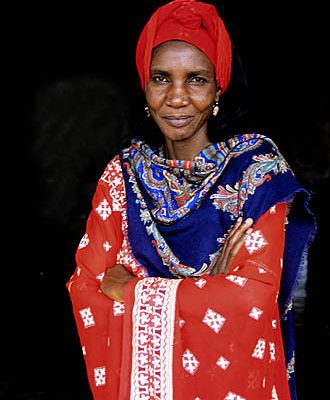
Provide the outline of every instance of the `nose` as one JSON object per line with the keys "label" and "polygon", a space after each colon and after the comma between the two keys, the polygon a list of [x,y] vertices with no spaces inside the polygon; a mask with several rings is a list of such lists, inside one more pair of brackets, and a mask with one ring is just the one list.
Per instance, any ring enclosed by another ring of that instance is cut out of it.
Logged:
{"label": "nose", "polygon": [[168,106],[176,108],[183,107],[189,104],[189,94],[188,94],[185,86],[184,83],[172,83],[168,90],[166,101],[166,103]]}

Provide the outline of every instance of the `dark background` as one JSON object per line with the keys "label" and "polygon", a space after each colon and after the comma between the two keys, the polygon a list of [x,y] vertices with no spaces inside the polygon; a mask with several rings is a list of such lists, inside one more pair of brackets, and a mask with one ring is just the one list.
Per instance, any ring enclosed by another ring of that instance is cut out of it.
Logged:
{"label": "dark background", "polygon": [[[3,14],[6,21],[3,87],[9,87],[3,122],[3,214],[5,241],[2,269],[2,307],[3,315],[1,349],[0,399],[59,400],[90,400],[82,356],[65,284],[73,271],[75,249],[84,231],[84,224],[96,182],[107,162],[117,151],[130,133],[129,112],[144,105],[135,94],[138,87],[134,61],[135,45],[141,28],[160,1],[138,0],[132,4],[126,3],[62,5],[58,3],[36,6],[14,6]],[[297,320],[297,372],[300,400],[323,398],[326,392],[326,367],[322,366],[325,353],[329,353],[329,304],[327,292],[329,263],[326,258],[326,246],[325,217],[328,204],[329,162],[329,101],[328,28],[324,2],[315,1],[304,4],[285,1],[247,2],[224,0],[215,2],[227,26],[246,72],[249,88],[249,124],[257,131],[274,138],[300,180],[313,194],[311,208],[317,217],[319,228],[310,252],[305,302],[301,302]]]}

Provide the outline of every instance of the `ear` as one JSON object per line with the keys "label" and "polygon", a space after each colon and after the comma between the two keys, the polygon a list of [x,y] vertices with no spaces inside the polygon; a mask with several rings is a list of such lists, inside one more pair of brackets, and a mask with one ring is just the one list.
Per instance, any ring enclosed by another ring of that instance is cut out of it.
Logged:
{"label": "ear", "polygon": [[222,88],[218,87],[216,93],[215,101],[219,101],[219,100],[221,93],[221,89]]}

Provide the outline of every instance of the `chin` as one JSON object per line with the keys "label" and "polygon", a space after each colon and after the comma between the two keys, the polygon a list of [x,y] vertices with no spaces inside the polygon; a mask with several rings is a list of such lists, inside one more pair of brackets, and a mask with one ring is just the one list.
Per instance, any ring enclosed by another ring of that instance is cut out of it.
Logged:
{"label": "chin", "polygon": [[172,141],[184,141],[189,139],[193,137],[194,136],[193,133],[181,131],[183,132],[181,132],[178,130],[177,132],[173,132],[170,134],[168,134],[164,133],[165,140],[166,139]]}

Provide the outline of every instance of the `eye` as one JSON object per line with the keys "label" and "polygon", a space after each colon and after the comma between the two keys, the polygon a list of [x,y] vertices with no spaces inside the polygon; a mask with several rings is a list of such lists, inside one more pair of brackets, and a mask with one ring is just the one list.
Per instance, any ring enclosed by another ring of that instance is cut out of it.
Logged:
{"label": "eye", "polygon": [[152,76],[151,80],[156,83],[162,84],[164,83],[168,83],[169,81],[168,77],[164,75],[156,75]]}
{"label": "eye", "polygon": [[202,85],[208,82],[209,81],[205,78],[201,76],[194,76],[189,79],[189,83],[190,83],[198,85]]}

